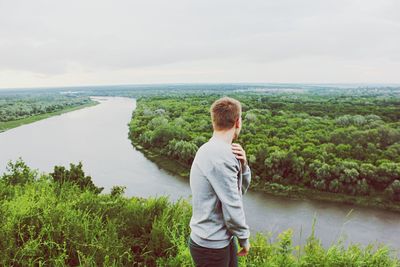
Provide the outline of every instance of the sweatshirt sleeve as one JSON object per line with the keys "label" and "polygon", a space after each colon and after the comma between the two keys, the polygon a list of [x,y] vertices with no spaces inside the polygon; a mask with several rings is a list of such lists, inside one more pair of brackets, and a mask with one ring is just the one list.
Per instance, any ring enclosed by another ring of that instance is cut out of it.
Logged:
{"label": "sweatshirt sleeve", "polygon": [[224,221],[226,226],[230,232],[238,238],[241,247],[246,247],[249,242],[249,238],[250,234],[249,227],[246,223],[241,194],[239,193],[238,184],[238,173],[240,170],[240,166],[236,162],[227,160],[229,161],[220,161],[214,163],[209,177],[209,181],[221,203]]}
{"label": "sweatshirt sleeve", "polygon": [[245,194],[247,191],[250,185],[251,179],[251,171],[249,165],[246,165],[246,166],[243,172],[242,173],[242,180],[243,178],[242,185],[242,194]]}

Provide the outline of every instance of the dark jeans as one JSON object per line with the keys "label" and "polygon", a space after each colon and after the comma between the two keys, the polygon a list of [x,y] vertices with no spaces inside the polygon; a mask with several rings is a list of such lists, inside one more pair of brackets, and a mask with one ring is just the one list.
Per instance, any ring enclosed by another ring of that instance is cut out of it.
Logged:
{"label": "dark jeans", "polygon": [[223,248],[213,249],[200,246],[193,241],[189,236],[188,240],[188,244],[192,258],[193,258],[196,267],[237,267],[238,265],[237,251],[237,247],[234,237],[228,246]]}

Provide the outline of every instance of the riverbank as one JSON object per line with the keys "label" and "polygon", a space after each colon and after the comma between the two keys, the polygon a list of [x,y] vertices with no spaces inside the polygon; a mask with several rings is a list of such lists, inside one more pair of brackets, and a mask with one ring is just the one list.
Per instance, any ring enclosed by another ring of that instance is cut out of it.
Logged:
{"label": "riverbank", "polygon": [[[358,206],[383,209],[391,211],[400,212],[400,204],[389,202],[380,197],[360,196],[351,196],[343,194],[318,191],[293,185],[287,185],[287,186],[275,183],[262,183],[253,178],[251,183],[250,190],[256,192],[260,192],[271,195],[287,197],[288,198],[301,200],[305,199],[309,199],[327,202],[335,203],[356,205]],[[132,145],[138,150],[142,152],[145,157],[157,164],[161,168],[174,175],[189,179],[189,171],[187,167],[176,161],[173,161],[157,152],[145,148],[138,142],[131,140]]]}
{"label": "riverbank", "polygon": [[99,104],[100,103],[96,101],[92,101],[92,102],[82,105],[67,108],[53,112],[46,113],[32,116],[16,120],[4,122],[0,122],[0,133],[8,130],[14,128],[18,127],[22,125],[31,123],[54,116],[80,109],[92,106]]}
{"label": "riverbank", "polygon": [[144,156],[148,159],[155,163],[156,163],[156,165],[165,170],[171,174],[184,178],[189,178],[189,171],[187,167],[176,161],[172,161],[166,157],[155,151],[152,151],[143,147],[139,142],[134,141],[130,138],[132,144],[134,148],[143,153]]}

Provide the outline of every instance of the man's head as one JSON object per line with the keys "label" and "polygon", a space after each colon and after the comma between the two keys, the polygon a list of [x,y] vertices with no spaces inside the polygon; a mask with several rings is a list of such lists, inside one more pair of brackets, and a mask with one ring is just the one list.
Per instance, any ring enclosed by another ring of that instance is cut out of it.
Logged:
{"label": "man's head", "polygon": [[211,117],[214,131],[228,131],[234,129],[234,139],[238,138],[241,128],[241,105],[239,101],[235,99],[228,97],[222,97],[213,103],[210,109]]}

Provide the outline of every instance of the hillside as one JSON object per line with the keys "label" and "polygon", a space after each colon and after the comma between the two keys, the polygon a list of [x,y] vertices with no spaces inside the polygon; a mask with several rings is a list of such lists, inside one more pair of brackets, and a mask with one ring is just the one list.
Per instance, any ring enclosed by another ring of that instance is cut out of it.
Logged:
{"label": "hillside", "polygon": [[[8,163],[8,171],[0,177],[0,265],[5,266],[181,266],[192,266],[191,258],[186,244],[189,231],[189,222],[191,214],[191,206],[187,201],[181,200],[173,203],[164,197],[146,199],[134,197],[128,198],[123,196],[124,187],[114,186],[110,194],[101,194],[102,189],[93,184],[90,176],[85,175],[82,164],[70,164],[69,169],[62,166],[56,166],[51,174],[40,174],[35,170],[30,169],[22,160]],[[289,229],[279,235],[277,240],[270,242],[270,236],[252,235],[252,249],[248,257],[240,258],[240,266],[396,266],[400,266],[395,254],[385,246],[375,247],[371,245],[363,248],[356,243],[346,248],[340,242],[328,248],[323,248],[317,238],[311,235],[303,247],[292,246],[292,231]]]}

